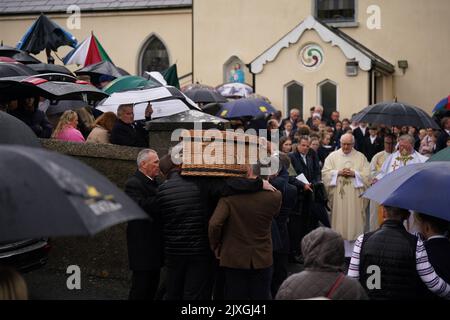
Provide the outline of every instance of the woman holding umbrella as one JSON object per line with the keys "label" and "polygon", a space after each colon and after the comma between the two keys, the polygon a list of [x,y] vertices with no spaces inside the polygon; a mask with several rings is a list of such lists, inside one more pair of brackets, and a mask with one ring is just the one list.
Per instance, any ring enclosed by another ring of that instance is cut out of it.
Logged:
{"label": "woman holding umbrella", "polygon": [[71,110],[66,110],[62,115],[51,137],[57,139],[65,141],[80,142],[86,142],[81,132],[77,129],[78,123],[78,116],[76,112]]}

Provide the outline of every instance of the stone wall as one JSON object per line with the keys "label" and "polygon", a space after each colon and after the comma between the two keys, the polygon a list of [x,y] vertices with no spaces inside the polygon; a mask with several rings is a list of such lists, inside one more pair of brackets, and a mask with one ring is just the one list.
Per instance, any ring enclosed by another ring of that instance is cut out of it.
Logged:
{"label": "stone wall", "polygon": [[[92,237],[65,237],[52,239],[52,248],[49,258],[48,266],[64,273],[69,265],[78,265],[83,275],[129,279],[128,259],[126,243],[126,222],[112,227]],[[133,174],[136,169],[136,157],[141,149],[132,147],[104,144],[77,143],[48,139],[41,139],[40,141],[43,147],[78,159],[101,173],[123,190],[127,178]]]}

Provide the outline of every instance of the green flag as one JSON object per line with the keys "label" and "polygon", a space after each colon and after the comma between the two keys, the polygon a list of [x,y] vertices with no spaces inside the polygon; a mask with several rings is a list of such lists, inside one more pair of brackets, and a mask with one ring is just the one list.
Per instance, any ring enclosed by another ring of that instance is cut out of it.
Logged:
{"label": "green flag", "polygon": [[177,68],[176,64],[174,64],[167,69],[163,71],[161,71],[161,73],[166,81],[168,85],[170,85],[180,89],[180,87],[177,72]]}

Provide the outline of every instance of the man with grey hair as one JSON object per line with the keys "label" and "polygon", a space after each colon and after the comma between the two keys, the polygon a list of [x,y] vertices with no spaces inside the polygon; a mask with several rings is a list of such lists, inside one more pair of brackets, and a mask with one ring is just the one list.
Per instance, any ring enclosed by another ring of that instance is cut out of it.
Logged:
{"label": "man with grey hair", "polygon": [[415,139],[410,135],[406,134],[398,137],[398,150],[393,153],[387,158],[382,167],[379,174],[376,176],[376,180],[379,180],[389,173],[396,170],[401,167],[411,164],[417,163],[421,163],[425,162],[428,158],[422,155],[414,150]]}
{"label": "man with grey hair", "polygon": [[159,158],[157,152],[151,149],[142,149],[137,156],[137,169],[133,176],[128,179],[125,185],[125,192],[149,215],[149,220],[136,220],[128,222],[127,231],[127,239],[129,266],[132,271],[132,283],[129,296],[129,300],[153,300],[159,284],[160,276],[160,269],[162,265],[162,227],[159,215],[155,208],[157,190],[160,183],[157,179],[159,172]]}
{"label": "man with grey hair", "polygon": [[[419,163],[423,163],[429,159],[425,156],[421,155],[421,154],[414,150],[415,140],[413,136],[406,134],[398,137],[398,150],[391,154],[386,160],[383,164],[380,171],[373,181],[375,183],[382,178],[388,174],[402,167],[412,164]],[[411,216],[407,222],[406,227],[408,231],[412,232],[416,231],[414,225],[414,221]]]}
{"label": "man with grey hair", "polygon": [[[142,122],[135,122],[134,117],[133,104],[123,104],[118,107],[117,114],[118,118],[112,130],[110,139],[111,143],[120,145],[136,147],[148,147],[148,138]],[[145,114],[147,120],[148,116],[149,117],[152,111],[150,102]]]}
{"label": "man with grey hair", "polygon": [[289,117],[288,117],[283,120],[279,129],[283,131],[283,130],[285,130],[284,126],[288,120],[292,125],[292,127],[295,131],[297,121],[300,120],[300,110],[296,108],[292,108],[289,113]]}
{"label": "man with grey hair", "polygon": [[351,133],[343,134],[340,140],[341,144],[341,148],[333,152],[326,158],[322,172],[323,181],[329,195],[332,220],[332,228],[344,237],[346,248],[346,256],[350,258],[353,248],[353,243],[364,230],[364,221],[366,209],[368,201],[360,196],[366,189],[369,185],[370,175],[370,167],[365,155],[354,149],[355,139]]}

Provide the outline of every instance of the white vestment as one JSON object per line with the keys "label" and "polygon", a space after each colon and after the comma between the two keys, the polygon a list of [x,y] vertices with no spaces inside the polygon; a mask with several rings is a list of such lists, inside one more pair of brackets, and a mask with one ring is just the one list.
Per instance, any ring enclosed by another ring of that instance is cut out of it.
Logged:
{"label": "white vestment", "polygon": [[[376,177],[379,180],[383,178],[386,175],[396,170],[401,167],[406,166],[411,164],[422,163],[426,162],[428,159],[428,157],[422,155],[416,151],[410,155],[403,158],[399,151],[396,151],[387,158],[382,167],[380,171]],[[407,230],[411,233],[415,233],[419,231],[415,225],[414,220],[413,214],[411,214],[405,226]]]}
{"label": "white vestment", "polygon": [[[341,148],[331,153],[325,160],[324,166],[322,171],[323,181],[326,187],[330,201],[330,206],[332,214],[332,228],[337,232],[341,234],[345,240],[354,241],[364,230],[364,223],[367,204],[367,200],[359,196],[365,191],[369,184],[370,176],[370,169],[369,164],[365,156],[361,153],[353,149],[349,154],[344,154]],[[355,173],[355,177],[348,177],[338,176],[338,171],[345,168],[352,169]]]}
{"label": "white vestment", "polygon": [[423,163],[429,159],[416,151],[407,158],[402,157],[399,151],[396,151],[387,158],[382,167],[380,171],[376,176],[377,180],[381,179],[386,175],[391,172],[397,170],[397,169],[406,165],[418,163]]}

